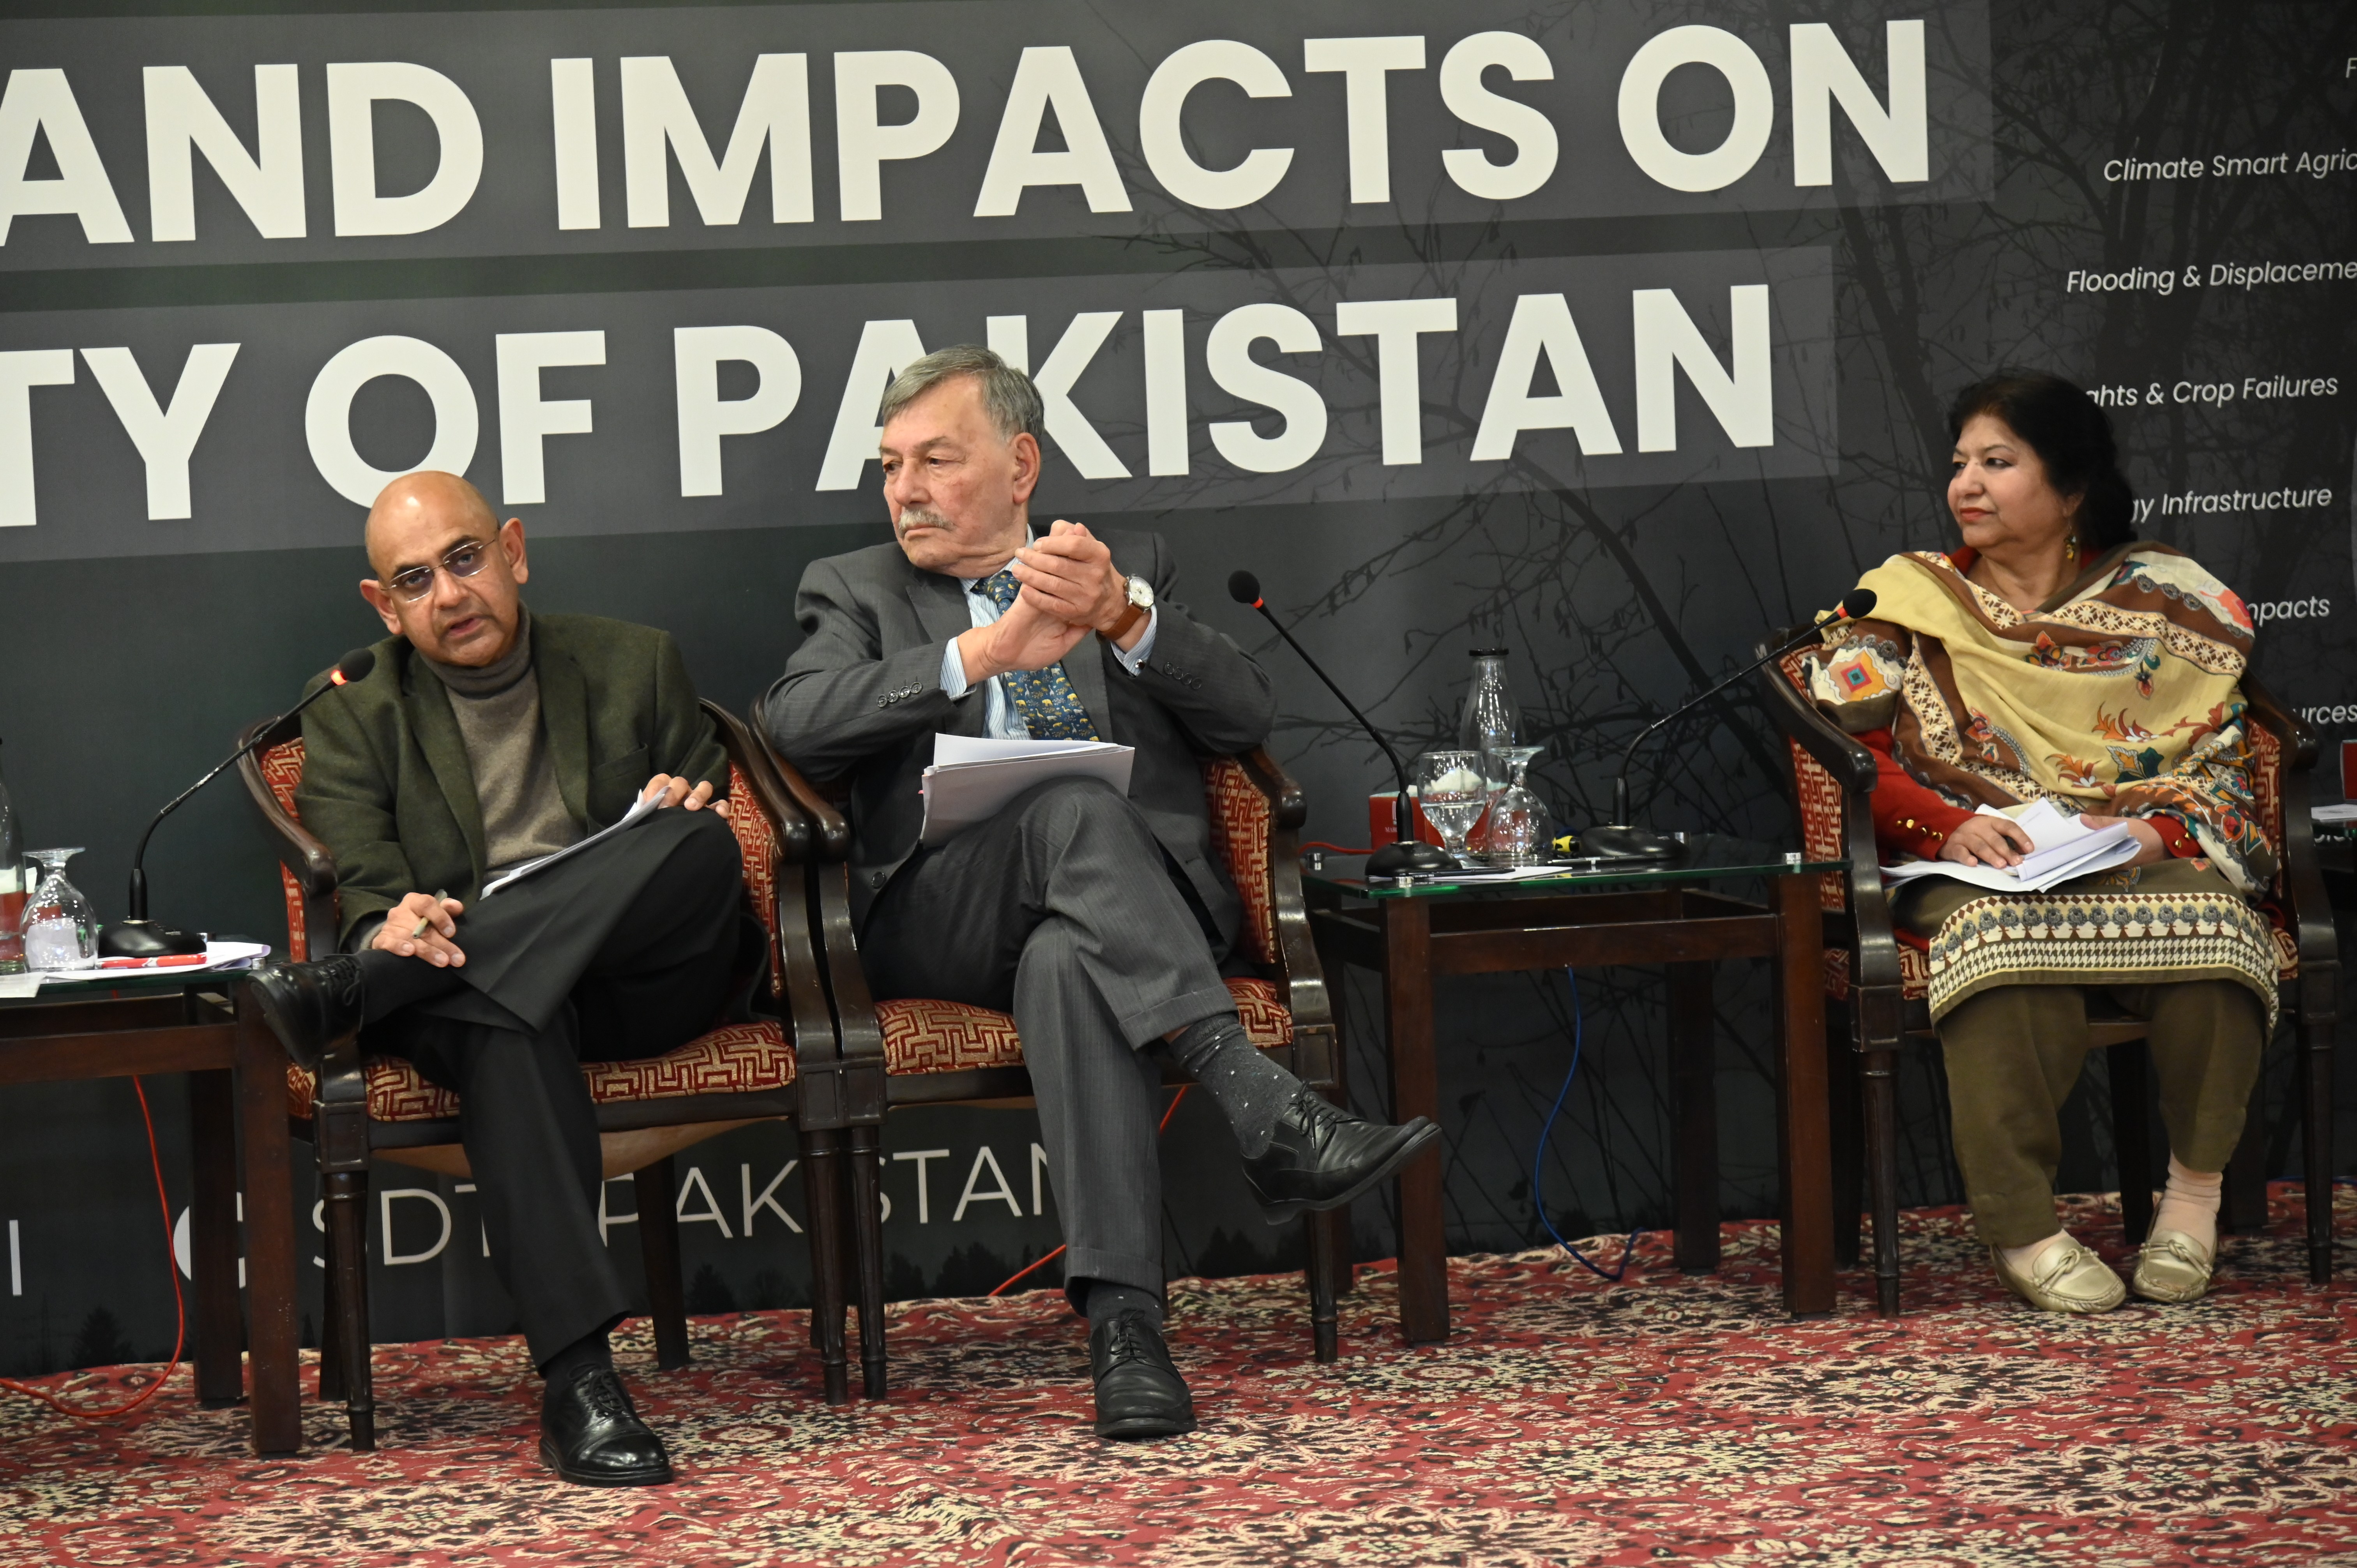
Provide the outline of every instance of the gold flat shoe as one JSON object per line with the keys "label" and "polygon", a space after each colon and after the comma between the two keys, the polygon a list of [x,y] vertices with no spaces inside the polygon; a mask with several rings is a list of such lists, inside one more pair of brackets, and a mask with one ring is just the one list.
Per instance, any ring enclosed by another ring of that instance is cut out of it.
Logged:
{"label": "gold flat shoe", "polygon": [[2015,1294],[2039,1310],[2083,1315],[2107,1312],[2122,1305],[2126,1293],[2119,1277],[2091,1251],[2068,1235],[2040,1256],[2026,1274],[2011,1269],[1997,1248],[1990,1248],[1991,1260],[1998,1277]]}
{"label": "gold flat shoe", "polygon": [[2136,1295],[2147,1301],[2170,1304],[2190,1303],[2202,1297],[2209,1289],[2215,1265],[2215,1251],[2180,1231],[2156,1231],[2144,1245],[2130,1284]]}

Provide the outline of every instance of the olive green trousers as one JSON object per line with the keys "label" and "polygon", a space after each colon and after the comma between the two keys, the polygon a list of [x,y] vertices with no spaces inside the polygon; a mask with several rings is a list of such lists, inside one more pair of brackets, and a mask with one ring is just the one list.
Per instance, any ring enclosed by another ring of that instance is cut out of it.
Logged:
{"label": "olive green trousers", "polygon": [[[2035,983],[1993,988],[1957,1004],[1937,1025],[1949,1081],[1954,1147],[1980,1240],[1994,1247],[2021,1247],[2051,1236],[2058,1229],[2053,1184],[2061,1155],[2060,1109],[2080,1074],[2089,1045],[2085,987]],[[2223,979],[2104,988],[2113,1002],[2150,1024],[2147,1040],[2172,1154],[2189,1170],[2221,1171],[2239,1140],[2265,1043],[2265,1007],[2245,985]]]}

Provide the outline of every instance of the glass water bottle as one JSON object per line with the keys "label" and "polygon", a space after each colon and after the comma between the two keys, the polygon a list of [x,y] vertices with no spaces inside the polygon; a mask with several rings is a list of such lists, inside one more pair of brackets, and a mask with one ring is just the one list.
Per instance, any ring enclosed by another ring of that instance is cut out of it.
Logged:
{"label": "glass water bottle", "polygon": [[[1506,648],[1471,650],[1472,676],[1459,722],[1458,748],[1473,755],[1490,802],[1493,803],[1512,781],[1513,770],[1505,756],[1517,744],[1517,710],[1508,691],[1505,671]],[[1478,856],[1487,859],[1488,814],[1487,811],[1468,837],[1468,847]]]}

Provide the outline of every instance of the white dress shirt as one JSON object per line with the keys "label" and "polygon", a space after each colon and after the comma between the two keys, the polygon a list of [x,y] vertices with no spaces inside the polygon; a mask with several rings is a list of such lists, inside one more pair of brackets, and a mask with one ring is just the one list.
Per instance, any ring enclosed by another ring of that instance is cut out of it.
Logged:
{"label": "white dress shirt", "polygon": [[[985,736],[998,739],[1028,739],[1028,726],[1009,698],[1001,677],[994,676],[985,682]],[[941,688],[952,699],[963,699],[970,690],[962,654],[955,638],[946,642],[940,674]],[[1111,645],[1115,658],[1127,673],[1135,677],[1152,652],[1159,608],[1150,608],[1143,634],[1131,650]],[[986,578],[961,578],[973,628],[987,628],[999,620],[1001,613],[996,602],[976,588]]]}

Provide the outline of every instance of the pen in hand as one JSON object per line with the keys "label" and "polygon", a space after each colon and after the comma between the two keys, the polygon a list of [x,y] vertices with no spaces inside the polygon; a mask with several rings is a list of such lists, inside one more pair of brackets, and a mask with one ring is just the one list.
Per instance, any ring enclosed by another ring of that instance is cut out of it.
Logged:
{"label": "pen in hand", "polygon": [[[414,941],[424,934],[432,922],[432,913],[419,918],[409,934],[409,940]],[[437,890],[434,897],[434,908],[437,912],[448,897],[447,890]]]}

